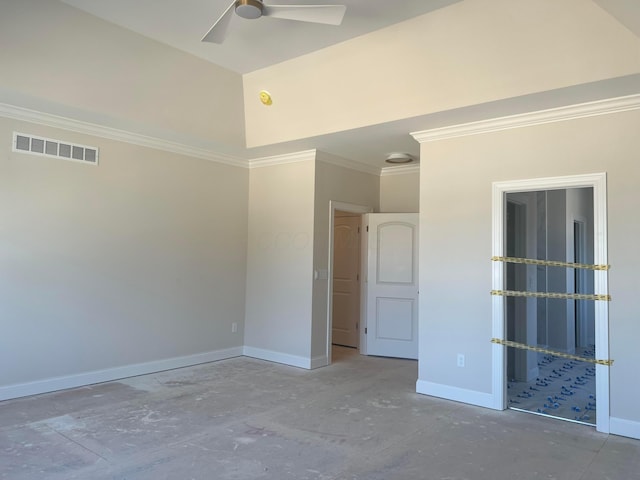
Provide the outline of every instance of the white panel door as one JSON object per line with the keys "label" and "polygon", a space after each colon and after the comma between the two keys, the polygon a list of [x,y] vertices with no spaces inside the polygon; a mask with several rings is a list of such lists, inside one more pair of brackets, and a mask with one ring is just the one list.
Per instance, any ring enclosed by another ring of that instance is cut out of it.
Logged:
{"label": "white panel door", "polygon": [[367,291],[366,354],[371,355],[418,359],[418,214],[369,214],[364,217],[368,227],[367,250]]}

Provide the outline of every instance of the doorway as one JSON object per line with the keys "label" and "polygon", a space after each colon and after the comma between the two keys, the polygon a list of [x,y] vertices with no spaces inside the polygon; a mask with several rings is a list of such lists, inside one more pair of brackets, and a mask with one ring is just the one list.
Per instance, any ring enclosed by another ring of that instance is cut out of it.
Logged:
{"label": "doorway", "polygon": [[334,218],[332,285],[332,345],[359,349],[360,308],[361,300],[360,274],[361,268],[361,232],[362,214],[336,210]]}
{"label": "doorway", "polygon": [[609,432],[608,311],[606,302],[598,298],[607,293],[607,269],[592,268],[606,265],[606,176],[602,174],[494,183],[493,331],[494,385],[493,395],[496,409],[510,408],[596,426],[598,431]]}
{"label": "doorway", "polygon": [[[326,356],[328,364],[332,363],[334,343],[340,345],[347,342],[351,345],[347,347],[365,353],[360,349],[364,344],[361,316],[364,311],[361,283],[362,279],[363,252],[359,240],[356,243],[356,237],[361,237],[362,231],[362,215],[373,211],[372,207],[335,201],[330,201],[329,230],[329,246],[327,312],[327,333]],[[337,308],[338,312],[348,312],[348,320],[340,319],[334,322],[334,303],[338,303]],[[353,265],[357,262],[358,268],[356,281],[346,279],[352,274],[346,275],[344,270],[353,272]],[[360,232],[354,231],[355,219],[359,222]],[[345,251],[337,253],[337,261],[335,249],[336,245]],[[350,262],[351,266],[345,267],[341,264],[345,261]],[[357,336],[355,343],[353,337],[355,331]],[[349,288],[348,295],[343,294]],[[353,302],[357,302],[357,306],[353,306]],[[352,255],[358,255],[357,259]],[[336,289],[338,294],[334,295]],[[334,331],[336,337],[334,341]]]}
{"label": "doorway", "polygon": [[[417,275],[418,214],[383,213],[371,214],[371,208],[330,201],[330,222],[326,353],[328,364],[332,363],[333,345],[347,346],[364,355],[414,359],[418,357]],[[340,319],[341,312],[347,312],[346,320]],[[358,268],[348,267],[348,263],[359,264]],[[368,284],[367,278],[375,280]]]}
{"label": "doorway", "polygon": [[[507,353],[508,408],[594,425],[596,412],[595,367],[590,361],[595,357],[595,343],[583,334],[584,345],[578,340],[578,330],[593,332],[595,323],[594,312],[582,304],[588,301],[571,298],[541,298],[522,296],[507,296],[505,300],[507,340],[521,345],[546,350],[538,351],[508,346]],[[506,290],[520,292],[556,292],[566,294],[587,294],[587,284],[592,284],[593,270],[566,267],[547,262],[563,262],[569,264],[593,264],[593,188],[579,188],[506,194],[506,257],[542,261],[536,265],[512,262],[505,262]],[[574,358],[563,358],[560,354],[573,354]]]}

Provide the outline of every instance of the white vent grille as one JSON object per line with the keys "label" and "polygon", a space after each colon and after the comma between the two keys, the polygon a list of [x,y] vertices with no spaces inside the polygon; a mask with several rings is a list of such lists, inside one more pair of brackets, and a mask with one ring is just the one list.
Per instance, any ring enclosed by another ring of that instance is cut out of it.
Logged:
{"label": "white vent grille", "polygon": [[13,146],[12,151],[16,152],[27,153],[42,156],[58,158],[94,165],[98,165],[98,148],[89,146],[76,144],[68,142],[15,132],[13,134]]}

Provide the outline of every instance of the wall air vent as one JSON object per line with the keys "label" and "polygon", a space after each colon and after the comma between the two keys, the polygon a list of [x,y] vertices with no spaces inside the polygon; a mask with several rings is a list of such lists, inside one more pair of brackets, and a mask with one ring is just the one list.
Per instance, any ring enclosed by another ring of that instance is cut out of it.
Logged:
{"label": "wall air vent", "polygon": [[98,165],[98,148],[89,146],[82,145],[36,136],[14,132],[13,137],[12,152],[27,153],[42,156],[58,158],[94,165]]}

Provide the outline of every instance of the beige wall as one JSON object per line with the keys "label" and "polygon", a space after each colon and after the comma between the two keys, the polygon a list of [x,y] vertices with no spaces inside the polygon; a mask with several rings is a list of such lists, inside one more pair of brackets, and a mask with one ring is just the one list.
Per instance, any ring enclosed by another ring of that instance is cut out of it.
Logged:
{"label": "beige wall", "polygon": [[8,103],[123,129],[166,136],[174,134],[180,139],[185,138],[244,146],[244,132],[242,84],[240,75],[107,22],[57,1],[41,0],[3,0],[0,9],[0,61],[3,70],[0,78],[0,102]]}
{"label": "beige wall", "polygon": [[249,355],[308,368],[311,345],[313,259],[314,200],[315,153],[307,161],[256,168],[250,170],[246,322],[245,345]]}
{"label": "beige wall", "polygon": [[[304,56],[244,75],[244,86],[247,144],[252,147],[340,131],[538,92],[640,72],[640,39],[590,0],[466,0],[427,14]],[[257,91],[268,89],[273,96],[274,104],[267,109],[257,101]]]}
{"label": "beige wall", "polygon": [[419,202],[420,178],[419,171],[410,173],[385,175],[384,172],[380,179],[380,213],[413,213],[419,211]]}
{"label": "beige wall", "polygon": [[[234,348],[236,355],[242,352],[244,315],[248,182],[247,170],[46,127],[0,118],[0,366],[0,399],[8,392],[7,386],[26,385],[31,389],[61,388],[60,378],[89,383],[178,365],[161,362],[188,356],[194,362],[215,359],[206,355]],[[100,148],[99,166],[11,152],[12,131],[16,131],[95,146]],[[237,322],[239,333],[231,334],[231,322]],[[99,376],[82,376],[102,371]]]}
{"label": "beige wall", "polygon": [[[608,246],[610,270],[610,356],[616,361],[611,369],[611,416],[631,424],[638,431],[640,415],[629,379],[633,378],[637,367],[637,340],[640,336],[640,325],[637,320],[637,268],[640,263],[640,255],[634,240],[640,236],[638,181],[640,175],[638,130],[640,126],[640,110],[573,120],[428,143],[421,145],[422,158],[430,159],[421,163],[420,206],[420,381],[482,394],[491,392],[491,281],[492,223],[491,196],[492,182],[599,172],[607,172],[608,196]],[[466,354],[466,368],[455,367],[457,353]]]}
{"label": "beige wall", "polygon": [[[318,152],[316,165],[315,184],[314,246],[314,252],[313,265],[315,270],[329,270],[329,261],[330,211],[330,201],[346,203],[368,207],[375,211],[379,210],[379,200],[380,192],[378,176],[360,172],[326,162],[338,159],[324,152]],[[328,280],[319,279],[314,281],[313,300],[312,359],[318,359],[326,355],[327,340],[327,316]]]}
{"label": "beige wall", "polygon": [[250,177],[249,223],[245,350],[248,355],[307,368],[326,364],[327,326],[327,279],[314,279],[314,270],[328,270],[329,212],[331,200],[341,202],[367,206],[377,211],[379,198],[379,177],[334,165],[337,158],[323,152],[310,153],[307,161],[251,169]]}

